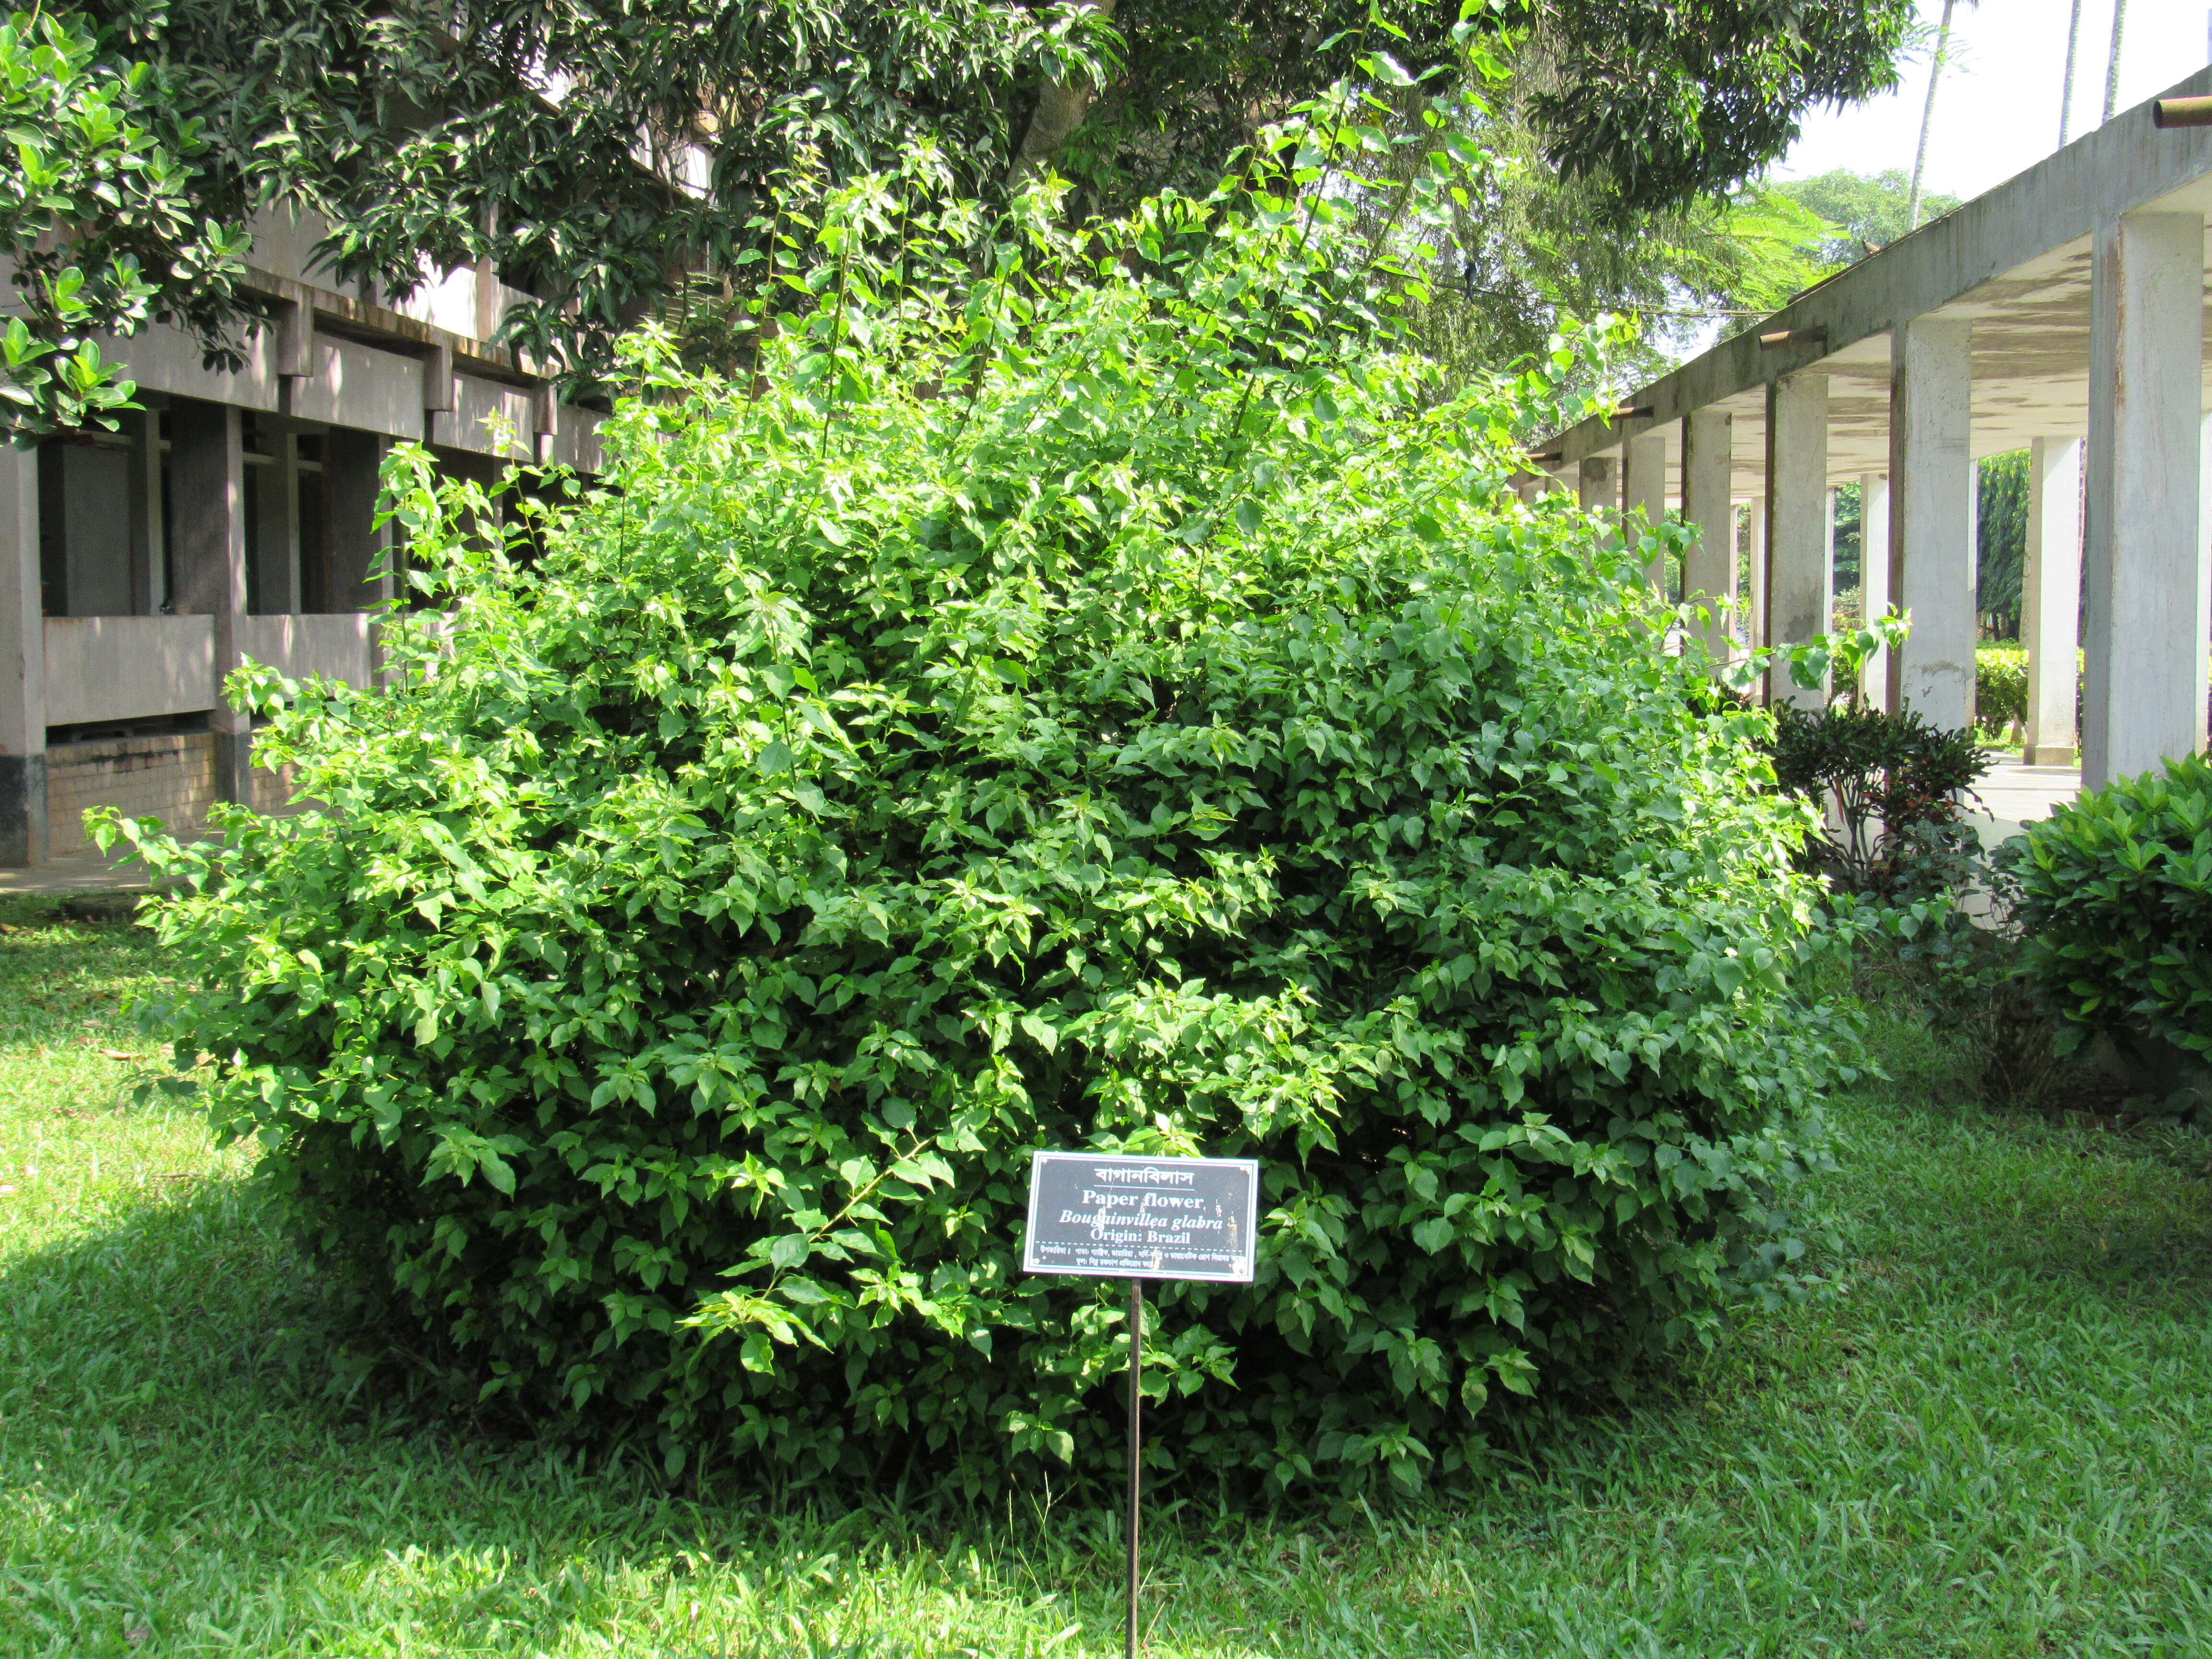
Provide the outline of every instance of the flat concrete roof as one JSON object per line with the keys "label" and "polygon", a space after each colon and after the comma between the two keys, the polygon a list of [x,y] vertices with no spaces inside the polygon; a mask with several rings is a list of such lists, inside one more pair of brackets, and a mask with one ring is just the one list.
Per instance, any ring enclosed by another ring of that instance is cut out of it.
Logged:
{"label": "flat concrete roof", "polygon": [[[1887,471],[1891,331],[1917,318],[1973,320],[1972,450],[1977,458],[2023,447],[2035,436],[2081,435],[2087,424],[2092,239],[2099,224],[2140,210],[2212,215],[2212,128],[2156,129],[2148,100],[2008,181],[1803,293],[1789,306],[1622,399],[1625,406],[1652,409],[1650,418],[1585,422],[1536,445],[1538,453],[1562,452],[1555,468],[1616,451],[1625,439],[1651,433],[1668,441],[1670,493],[1680,494],[1680,417],[1700,409],[1722,409],[1733,416],[1733,494],[1740,500],[1764,494],[1766,387],[1785,376],[1813,369],[1830,375],[1828,471],[1832,483]],[[2212,94],[2212,65],[2158,94],[2164,97]],[[1759,334],[1821,329],[1826,337],[1771,349],[1759,345]]]}

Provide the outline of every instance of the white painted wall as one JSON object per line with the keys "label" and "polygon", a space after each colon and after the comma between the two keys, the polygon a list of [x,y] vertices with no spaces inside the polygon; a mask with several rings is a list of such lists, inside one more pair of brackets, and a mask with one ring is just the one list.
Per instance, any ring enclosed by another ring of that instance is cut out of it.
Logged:
{"label": "white painted wall", "polygon": [[371,617],[363,612],[279,616],[249,616],[240,623],[240,647],[243,657],[275,668],[291,679],[302,680],[315,675],[366,689],[372,684]]}
{"label": "white painted wall", "polygon": [[215,704],[213,617],[202,614],[138,617],[48,617],[44,620],[46,725],[64,726],[105,720],[137,720],[207,710]]}

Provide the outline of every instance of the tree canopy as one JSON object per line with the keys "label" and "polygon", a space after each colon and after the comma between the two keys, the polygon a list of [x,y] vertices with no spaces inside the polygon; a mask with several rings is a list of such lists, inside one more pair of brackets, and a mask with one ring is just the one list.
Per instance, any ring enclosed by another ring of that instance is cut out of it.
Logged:
{"label": "tree canopy", "polygon": [[[1473,0],[1457,12],[1413,0],[1103,1],[1034,6],[1007,0],[790,0],[737,8],[651,0],[617,7],[532,0],[88,0],[82,11],[103,76],[131,78],[195,142],[173,152],[207,234],[140,256],[150,306],[219,346],[244,314],[204,256],[259,203],[287,198],[318,210],[332,226],[331,269],[405,292],[432,268],[489,259],[535,300],[507,318],[509,337],[587,376],[606,364],[614,336],[698,279],[741,287],[771,233],[763,211],[772,185],[799,177],[848,181],[933,140],[951,188],[990,204],[1021,174],[1049,163],[1075,183],[1072,211],[1115,213],[1170,185],[1201,194],[1262,126],[1351,71],[1359,52],[1387,51],[1412,74],[1474,75],[1510,56],[1526,81],[1525,120],[1546,166],[1593,189],[1609,211],[1629,215],[1722,191],[1781,151],[1805,107],[1886,88],[1911,16],[1911,0]],[[70,336],[72,325],[32,295],[27,326],[50,341]]]}
{"label": "tree canopy", "polygon": [[[1771,186],[1773,191],[1798,204],[1833,228],[1820,255],[1821,263],[1835,269],[1850,264],[1909,234],[1911,180],[1901,169],[1890,169],[1877,174],[1863,174],[1846,169],[1836,169],[1807,179],[1778,182]],[[1923,222],[1942,216],[1962,204],[1958,197],[1940,193],[1924,193],[1920,204]]]}

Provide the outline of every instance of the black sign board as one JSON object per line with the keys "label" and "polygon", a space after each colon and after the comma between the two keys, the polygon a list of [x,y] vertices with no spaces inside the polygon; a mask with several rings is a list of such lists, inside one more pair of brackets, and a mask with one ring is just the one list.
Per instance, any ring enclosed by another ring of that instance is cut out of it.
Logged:
{"label": "black sign board", "polygon": [[1243,1283],[1253,1280],[1259,1166],[1255,1160],[1178,1158],[1134,1158],[1040,1151],[1033,1155],[1024,1268],[1030,1273]]}

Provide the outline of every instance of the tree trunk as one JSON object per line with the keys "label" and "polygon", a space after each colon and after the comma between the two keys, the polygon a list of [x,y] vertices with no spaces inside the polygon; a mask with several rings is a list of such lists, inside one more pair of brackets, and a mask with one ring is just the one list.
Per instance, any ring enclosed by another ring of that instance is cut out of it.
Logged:
{"label": "tree trunk", "polygon": [[1936,53],[1931,66],[1930,79],[1908,199],[1907,231],[1918,228],[1923,168],[1938,86],[1948,49],[1954,0],[1944,0]]}
{"label": "tree trunk", "polygon": [[2063,149],[2067,142],[2081,21],[2081,0],[2072,0],[2062,93],[2058,144]]}
{"label": "tree trunk", "polygon": [[[1081,124],[1097,89],[1091,87],[1053,82],[1044,86],[1025,135],[1015,152],[1007,173],[1008,188],[1016,190],[1045,173],[1052,156]],[[1112,17],[1118,0],[1078,0],[1103,20]]]}
{"label": "tree trunk", "polygon": [[2102,118],[2107,124],[2114,115],[2118,90],[2126,3],[2126,0],[2115,0],[2115,5]]}

